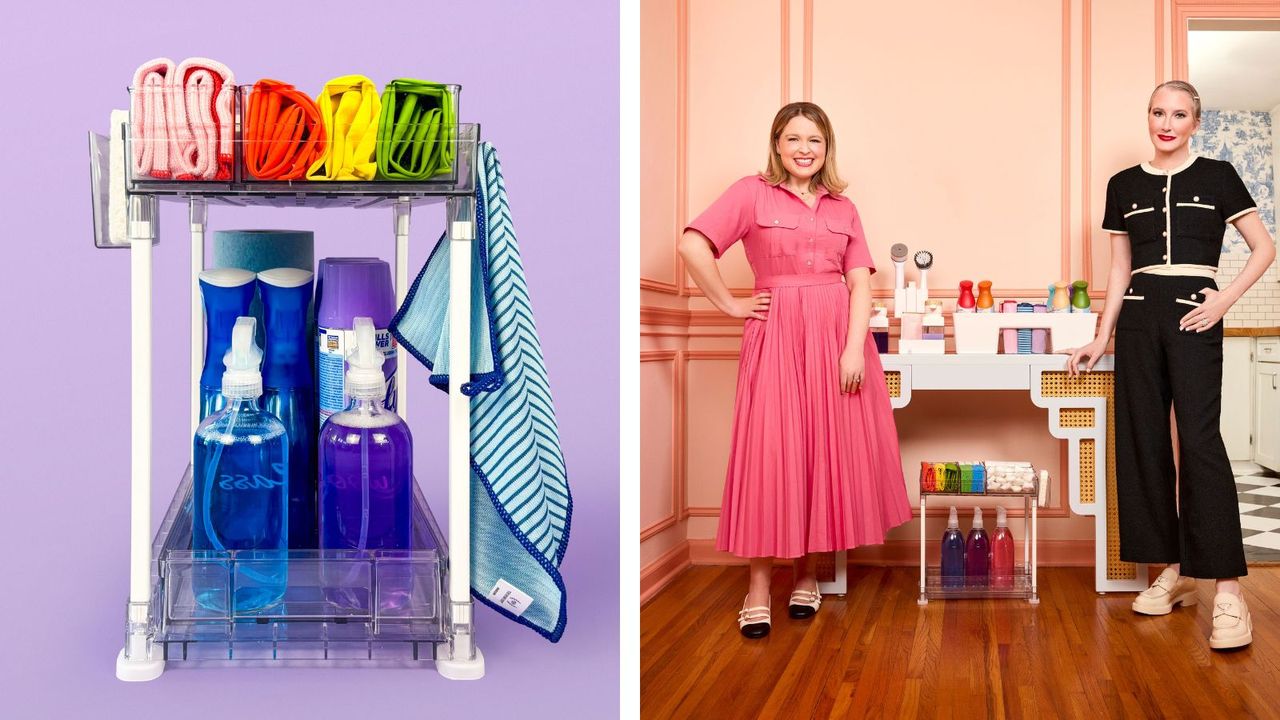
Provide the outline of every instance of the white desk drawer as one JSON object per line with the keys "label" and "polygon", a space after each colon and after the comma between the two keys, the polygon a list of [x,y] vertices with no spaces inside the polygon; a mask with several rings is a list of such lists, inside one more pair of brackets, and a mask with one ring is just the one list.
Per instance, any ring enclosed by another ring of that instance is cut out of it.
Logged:
{"label": "white desk drawer", "polygon": [[1261,337],[1256,339],[1255,354],[1255,358],[1259,361],[1265,361],[1269,362],[1280,361],[1280,337]]}

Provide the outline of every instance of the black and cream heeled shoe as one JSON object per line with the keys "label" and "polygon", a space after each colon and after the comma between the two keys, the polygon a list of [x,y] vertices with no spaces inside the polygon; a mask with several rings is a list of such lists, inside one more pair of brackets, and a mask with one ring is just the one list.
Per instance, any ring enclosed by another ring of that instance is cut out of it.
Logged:
{"label": "black and cream heeled shoe", "polygon": [[800,589],[796,589],[792,593],[789,600],[788,611],[789,616],[794,619],[807,619],[813,617],[817,612],[821,604],[821,596],[818,592]]}
{"label": "black and cream heeled shoe", "polygon": [[753,639],[761,638],[769,634],[771,627],[771,611],[769,605],[752,607],[746,607],[746,597],[742,608],[739,613],[738,622],[740,631],[743,636]]}

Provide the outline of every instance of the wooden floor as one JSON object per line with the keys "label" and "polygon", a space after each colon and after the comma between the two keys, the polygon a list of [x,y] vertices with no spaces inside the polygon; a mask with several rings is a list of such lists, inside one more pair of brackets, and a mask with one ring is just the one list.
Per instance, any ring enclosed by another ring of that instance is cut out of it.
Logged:
{"label": "wooden floor", "polygon": [[865,718],[878,717],[981,718],[990,717],[1149,718],[1280,717],[1280,567],[1255,567],[1243,582],[1255,626],[1252,647],[1223,654],[1208,649],[1213,583],[1199,581],[1199,604],[1162,617],[1135,616],[1129,608],[1133,594],[1096,595],[1092,568],[1051,568],[1040,571],[1040,606],[1017,600],[934,601],[924,608],[916,605],[918,574],[912,568],[850,567],[848,596],[826,597],[817,618],[796,622],[785,615],[792,573],[780,567],[773,580],[773,628],[766,640],[747,640],[737,632],[736,615],[746,591],[746,567],[692,567],[641,609],[641,705],[643,718]]}

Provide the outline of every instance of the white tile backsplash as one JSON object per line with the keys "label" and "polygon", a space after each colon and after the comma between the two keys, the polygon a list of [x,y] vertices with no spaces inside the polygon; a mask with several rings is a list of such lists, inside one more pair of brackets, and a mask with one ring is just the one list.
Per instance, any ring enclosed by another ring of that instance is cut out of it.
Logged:
{"label": "white tile backsplash", "polygon": [[[1280,327],[1280,273],[1277,269],[1277,263],[1273,262],[1271,266],[1246,294],[1235,304],[1225,317],[1225,327]],[[1227,252],[1220,256],[1217,284],[1221,289],[1232,282],[1247,263],[1249,256],[1248,252]]]}

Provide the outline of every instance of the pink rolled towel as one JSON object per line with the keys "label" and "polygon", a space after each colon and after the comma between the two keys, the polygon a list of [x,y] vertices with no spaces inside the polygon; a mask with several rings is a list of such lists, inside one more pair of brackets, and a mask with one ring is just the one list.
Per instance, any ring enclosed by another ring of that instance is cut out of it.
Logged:
{"label": "pink rolled towel", "polygon": [[178,65],[171,88],[172,134],[176,151],[175,166],[176,178],[182,180],[213,180],[226,181],[232,178],[235,79],[233,73],[225,65],[206,58],[188,58]]}
{"label": "pink rolled towel", "polygon": [[143,64],[135,71],[131,88],[130,141],[132,178],[151,177],[165,179],[172,178],[174,149],[170,144],[170,122],[172,115],[170,108],[172,96],[171,87],[175,77],[175,65],[169,58],[156,58]]}

